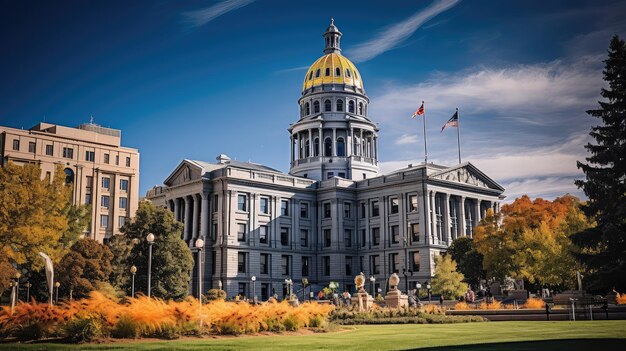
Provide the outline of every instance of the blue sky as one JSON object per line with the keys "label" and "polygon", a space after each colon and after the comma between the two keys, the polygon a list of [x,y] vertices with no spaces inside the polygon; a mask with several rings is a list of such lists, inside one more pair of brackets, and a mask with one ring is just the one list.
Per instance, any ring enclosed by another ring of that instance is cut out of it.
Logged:
{"label": "blue sky", "polygon": [[626,35],[625,1],[456,1],[452,0],[404,1],[274,1],[268,0],[184,1],[0,1],[0,125],[29,128],[42,120],[72,126],[88,121],[92,114],[97,124],[122,130],[122,144],[141,149],[141,192],[163,181],[183,158],[212,161],[219,153],[288,171],[289,154],[287,126],[298,119],[297,102],[306,68],[323,54],[323,33],[332,16],[343,34],[343,53],[357,64],[370,100],[370,118],[380,125],[380,157],[384,173],[423,160],[422,124],[409,118],[422,99],[426,101],[430,161],[447,164],[456,162],[456,132],[452,129],[439,133],[442,124],[460,107],[463,156],[506,187],[510,199],[525,193],[550,198],[569,192],[581,196],[572,181],[582,176],[574,162],[586,156],[583,146],[590,126],[597,122],[583,112],[596,106],[602,84],[602,62],[612,34]]}

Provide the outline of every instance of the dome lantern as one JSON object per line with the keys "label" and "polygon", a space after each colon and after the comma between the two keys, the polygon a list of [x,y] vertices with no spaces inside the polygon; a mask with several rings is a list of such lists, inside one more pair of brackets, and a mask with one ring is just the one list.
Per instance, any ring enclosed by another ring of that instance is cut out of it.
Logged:
{"label": "dome lantern", "polygon": [[337,53],[341,52],[340,45],[340,39],[342,34],[334,24],[334,20],[335,19],[331,18],[331,22],[329,26],[324,34],[326,46],[324,52],[326,54],[333,53]]}

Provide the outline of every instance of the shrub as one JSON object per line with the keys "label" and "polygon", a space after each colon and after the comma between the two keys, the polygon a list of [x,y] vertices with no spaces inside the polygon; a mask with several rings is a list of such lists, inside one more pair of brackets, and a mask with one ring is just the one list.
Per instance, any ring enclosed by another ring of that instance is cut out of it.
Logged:
{"label": "shrub", "polygon": [[139,327],[136,322],[131,319],[129,315],[125,315],[120,317],[115,326],[111,332],[111,336],[115,338],[137,338],[139,334]]}
{"label": "shrub", "polygon": [[479,306],[478,305],[478,309],[485,310],[490,310],[503,309],[503,306],[501,302],[496,300],[492,301],[494,302],[488,304],[485,302],[481,302]]}
{"label": "shrub", "polygon": [[529,309],[540,309],[545,307],[545,304],[543,300],[539,298],[528,298],[522,308]]}
{"label": "shrub", "polygon": [[326,325],[326,320],[319,316],[315,316],[311,318],[309,322],[309,326],[313,328],[324,328]]}
{"label": "shrub", "polygon": [[297,331],[300,327],[297,318],[294,316],[290,316],[286,318],[285,319],[283,323],[287,331]]}
{"label": "shrub", "polygon": [[222,299],[220,300],[224,300],[225,299],[227,294],[226,293],[224,290],[216,289],[211,289],[207,292],[206,297],[206,299],[210,301]]}
{"label": "shrub", "polygon": [[72,343],[79,343],[90,342],[102,338],[105,333],[103,324],[100,318],[91,316],[93,317],[80,318],[74,319],[67,323],[63,329],[64,336]]}
{"label": "shrub", "polygon": [[462,301],[458,302],[457,302],[454,307],[454,310],[468,310],[472,308],[466,303],[467,302]]}
{"label": "shrub", "polygon": [[25,341],[38,340],[48,336],[49,334],[44,324],[38,321],[32,321],[27,324],[16,326],[12,333],[19,341]]}
{"label": "shrub", "polygon": [[626,304],[626,294],[619,294],[619,292],[616,296],[617,305],[618,304]]}
{"label": "shrub", "polygon": [[424,305],[420,310],[425,313],[430,314],[445,314],[445,312],[440,306],[432,304],[426,304],[428,305]]}

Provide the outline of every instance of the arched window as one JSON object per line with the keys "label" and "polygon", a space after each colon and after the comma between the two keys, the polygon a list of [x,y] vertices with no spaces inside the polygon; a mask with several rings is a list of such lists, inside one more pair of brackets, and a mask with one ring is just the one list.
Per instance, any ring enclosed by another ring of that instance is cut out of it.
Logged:
{"label": "arched window", "polygon": [[319,78],[320,74],[320,69],[317,69],[315,75],[316,78]]}
{"label": "arched window", "polygon": [[330,68],[327,67],[325,71],[325,76],[330,76]]}
{"label": "arched window", "polygon": [[332,106],[331,101],[327,99],[326,101],[325,99],[324,105],[325,107],[324,108],[325,112],[330,112],[332,110]]}
{"label": "arched window", "polygon": [[326,138],[324,142],[324,156],[328,157],[332,156],[332,142],[331,138]]}
{"label": "arched window", "polygon": [[314,113],[319,113],[320,111],[320,102],[318,101],[314,101],[313,105]]}
{"label": "arched window", "polygon": [[338,66],[336,69],[335,75],[337,76],[341,76],[341,70]]}
{"label": "arched window", "polygon": [[341,100],[337,100],[337,109],[335,110],[342,112],[344,109],[343,100],[339,99]]}
{"label": "arched window", "polygon": [[69,168],[65,168],[64,170],[65,176],[66,174],[65,183],[68,184],[68,185],[74,182],[74,174],[73,170]]}
{"label": "arched window", "polygon": [[309,80],[311,80],[313,75],[313,71],[311,71],[309,75]]}
{"label": "arched window", "polygon": [[345,145],[344,140],[342,137],[338,137],[337,140],[336,148],[337,148],[336,152],[337,156],[342,157],[346,156],[345,155]]}
{"label": "arched window", "polygon": [[359,115],[363,115],[363,103],[361,102],[360,101],[358,105],[359,107],[358,111]]}
{"label": "arched window", "polygon": [[348,104],[348,112],[353,113],[355,112],[355,104],[353,100],[350,100]]}
{"label": "arched window", "polygon": [[319,156],[319,146],[320,148],[319,142],[319,138],[315,138],[314,141],[314,156]]}
{"label": "arched window", "polygon": [[347,77],[351,77],[351,74],[349,69],[346,69],[346,75]]}
{"label": "arched window", "polygon": [[357,71],[352,72],[354,73],[355,80],[356,79],[358,79],[358,75]]}
{"label": "arched window", "polygon": [[305,104],[305,115],[309,115],[310,113],[310,106],[308,102],[306,103]]}
{"label": "arched window", "polygon": [[306,158],[310,157],[310,141],[308,140],[306,140],[305,144],[305,148],[304,153]]}

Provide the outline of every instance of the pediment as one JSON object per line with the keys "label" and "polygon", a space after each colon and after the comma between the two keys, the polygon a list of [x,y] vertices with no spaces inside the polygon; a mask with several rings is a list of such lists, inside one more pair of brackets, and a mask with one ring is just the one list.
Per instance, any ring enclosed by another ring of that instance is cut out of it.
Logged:
{"label": "pediment", "polygon": [[486,175],[473,165],[470,163],[466,163],[455,167],[446,169],[430,175],[430,178],[442,180],[448,182],[457,183],[483,188],[504,191],[504,188]]}
{"label": "pediment", "polygon": [[203,173],[203,169],[193,163],[186,160],[183,160],[170,175],[164,182],[165,185],[170,186],[174,186],[186,183],[201,178]]}

